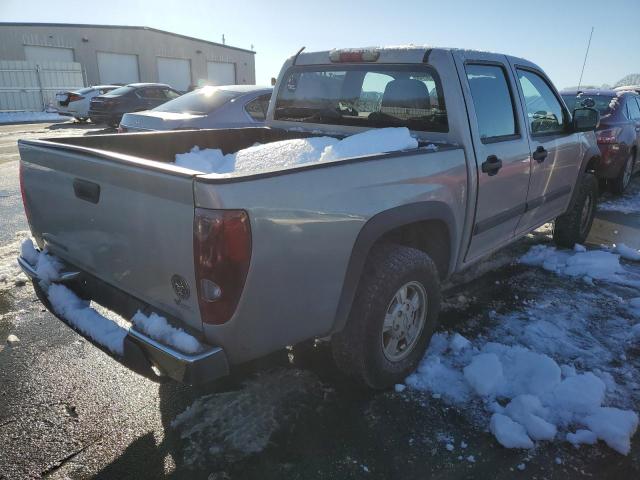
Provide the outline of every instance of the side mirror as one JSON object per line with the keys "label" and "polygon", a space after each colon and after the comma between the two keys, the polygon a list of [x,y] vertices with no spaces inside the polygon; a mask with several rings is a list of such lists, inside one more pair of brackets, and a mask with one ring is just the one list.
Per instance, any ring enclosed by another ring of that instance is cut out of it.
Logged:
{"label": "side mirror", "polygon": [[586,108],[578,108],[574,110],[573,115],[573,127],[574,131],[579,132],[590,131],[594,130],[599,126],[600,116],[598,111],[592,108],[584,107]]}

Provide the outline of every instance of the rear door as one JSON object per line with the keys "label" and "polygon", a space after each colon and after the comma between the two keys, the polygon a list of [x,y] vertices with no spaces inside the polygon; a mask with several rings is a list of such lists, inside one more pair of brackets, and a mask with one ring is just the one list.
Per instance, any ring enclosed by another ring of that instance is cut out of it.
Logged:
{"label": "rear door", "polygon": [[471,240],[465,261],[469,261],[495,249],[513,238],[515,229],[525,209],[530,167],[528,142],[522,126],[523,116],[512,77],[508,74],[509,69],[506,57],[479,53],[455,59],[461,76],[465,99],[470,116],[470,123],[477,165],[478,187],[476,213]]}
{"label": "rear door", "polygon": [[[45,146],[39,142],[22,141],[20,145],[22,179],[30,227],[34,235],[56,255],[113,286],[197,328],[201,328],[196,292],[193,253],[193,221],[194,213],[192,175],[173,171],[168,167],[155,167],[114,154],[112,159],[79,147],[68,148]],[[189,287],[187,295],[174,292],[175,279]]]}
{"label": "rear door", "polygon": [[518,226],[516,233],[521,233],[551,220],[566,211],[579,171],[584,153],[579,134],[571,132],[570,116],[559,96],[550,82],[543,73],[533,68],[515,65],[515,70],[518,81],[518,91],[526,112],[527,123],[526,130],[531,145],[531,177],[527,197],[527,210]]}

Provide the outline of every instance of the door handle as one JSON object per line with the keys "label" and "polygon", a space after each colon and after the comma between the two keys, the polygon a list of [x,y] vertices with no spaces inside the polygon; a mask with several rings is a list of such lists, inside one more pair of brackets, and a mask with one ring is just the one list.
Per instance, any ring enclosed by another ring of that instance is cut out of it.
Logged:
{"label": "door handle", "polygon": [[73,185],[75,196],[80,199],[91,203],[96,204],[99,202],[100,194],[100,185],[89,181],[77,178],[73,180]]}
{"label": "door handle", "polygon": [[495,176],[502,167],[502,161],[495,155],[489,155],[486,160],[486,161],[481,164],[482,173],[486,173],[490,176]]}
{"label": "door handle", "polygon": [[548,155],[548,151],[542,146],[538,146],[536,150],[534,151],[533,155],[533,159],[540,163],[544,162]]}

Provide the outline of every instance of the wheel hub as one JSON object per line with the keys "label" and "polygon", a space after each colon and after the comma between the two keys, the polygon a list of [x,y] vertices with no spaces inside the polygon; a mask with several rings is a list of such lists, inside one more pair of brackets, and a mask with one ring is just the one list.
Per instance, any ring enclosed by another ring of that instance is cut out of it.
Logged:
{"label": "wheel hub", "polygon": [[402,286],[393,297],[388,306],[382,333],[382,342],[383,352],[386,358],[391,361],[399,361],[408,356],[415,346],[424,326],[426,320],[427,304],[426,289],[418,282],[412,281]]}

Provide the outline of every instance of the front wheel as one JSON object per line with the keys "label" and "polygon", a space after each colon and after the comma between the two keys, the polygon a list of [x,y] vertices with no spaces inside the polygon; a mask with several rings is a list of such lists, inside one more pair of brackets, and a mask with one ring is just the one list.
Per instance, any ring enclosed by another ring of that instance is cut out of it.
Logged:
{"label": "front wheel", "polygon": [[441,298],[438,271],[432,259],[422,251],[394,244],[385,244],[374,247],[367,261],[346,326],[343,330],[332,337],[332,349],[336,363],[344,372],[351,375],[370,388],[383,389],[403,381],[416,367],[423,355],[437,325]]}
{"label": "front wheel", "polygon": [[553,239],[556,244],[562,247],[571,248],[577,243],[582,244],[587,239],[595,216],[598,193],[598,182],[595,176],[589,173],[584,173],[580,181],[574,202],[568,211],[564,214],[556,218],[553,231]]}

